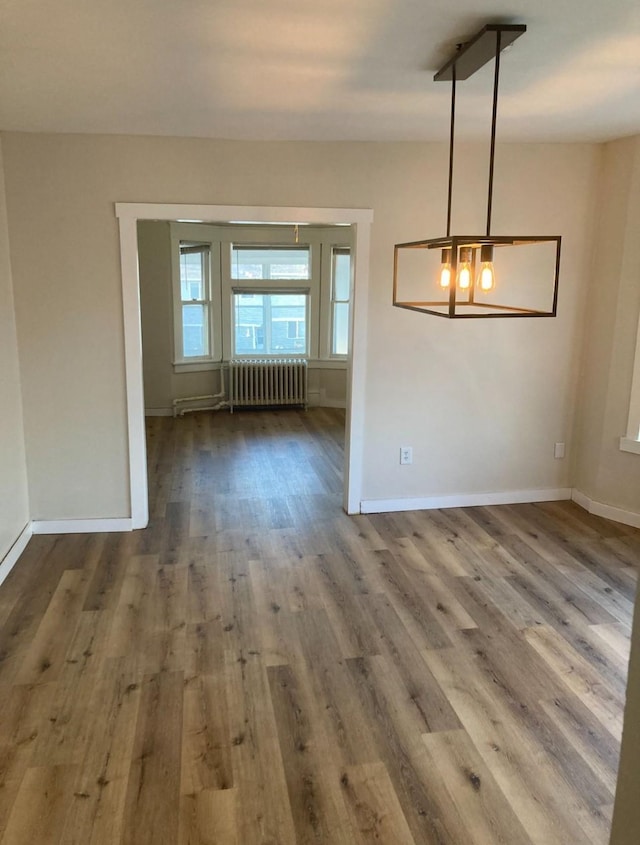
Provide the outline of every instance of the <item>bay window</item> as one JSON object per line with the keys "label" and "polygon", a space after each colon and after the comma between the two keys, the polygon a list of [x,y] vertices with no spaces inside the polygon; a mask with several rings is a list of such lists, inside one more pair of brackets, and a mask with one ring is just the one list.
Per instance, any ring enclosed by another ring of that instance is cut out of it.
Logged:
{"label": "bay window", "polygon": [[174,313],[174,373],[216,369],[224,362],[235,356],[259,357],[302,356],[319,368],[344,369],[349,352],[350,308],[352,261],[349,245],[351,232],[335,227],[305,227],[300,229],[300,242],[296,242],[285,226],[219,225],[181,222],[171,224],[172,266]]}

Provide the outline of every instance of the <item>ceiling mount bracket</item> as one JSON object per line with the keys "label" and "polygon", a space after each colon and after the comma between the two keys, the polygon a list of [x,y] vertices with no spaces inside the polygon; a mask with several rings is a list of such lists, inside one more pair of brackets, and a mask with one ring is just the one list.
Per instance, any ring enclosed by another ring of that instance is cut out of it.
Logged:
{"label": "ceiling mount bracket", "polygon": [[496,56],[495,47],[498,32],[500,36],[500,50],[502,51],[511,46],[515,40],[525,32],[527,28],[525,24],[488,24],[480,32],[469,41],[460,45],[454,54],[440,69],[434,76],[434,81],[452,81],[455,75],[456,81],[462,81],[467,79]]}

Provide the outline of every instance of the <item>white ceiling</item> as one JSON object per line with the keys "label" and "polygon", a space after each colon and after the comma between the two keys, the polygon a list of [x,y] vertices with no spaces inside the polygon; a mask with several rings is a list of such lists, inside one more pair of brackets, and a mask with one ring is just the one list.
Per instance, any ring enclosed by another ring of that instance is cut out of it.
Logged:
{"label": "white ceiling", "polygon": [[[434,140],[448,136],[450,84],[433,82],[433,73],[450,57],[457,42],[466,40],[488,22],[526,22],[528,30],[503,57],[498,131],[500,140],[600,141],[640,132],[640,3],[636,0],[488,0],[483,10],[474,0],[171,0],[0,0],[0,129],[45,132],[118,133],[249,139],[369,140]],[[459,86],[458,137],[484,136],[489,118],[492,65]]]}

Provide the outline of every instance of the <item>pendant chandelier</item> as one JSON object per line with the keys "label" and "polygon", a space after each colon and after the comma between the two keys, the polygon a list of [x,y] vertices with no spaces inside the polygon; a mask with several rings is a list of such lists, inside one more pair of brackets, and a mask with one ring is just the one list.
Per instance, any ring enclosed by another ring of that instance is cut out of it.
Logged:
{"label": "pendant chandelier", "polygon": [[[460,46],[453,57],[435,74],[434,81],[451,81],[451,112],[446,237],[396,244],[394,250],[393,306],[449,318],[526,317],[555,317],[557,305],[561,236],[496,236],[491,233],[496,127],[501,52],[527,30],[525,25],[486,25],[470,42]],[[483,235],[451,235],[451,222],[456,100],[456,83],[471,76],[493,58],[495,62],[490,143],[486,230]]]}

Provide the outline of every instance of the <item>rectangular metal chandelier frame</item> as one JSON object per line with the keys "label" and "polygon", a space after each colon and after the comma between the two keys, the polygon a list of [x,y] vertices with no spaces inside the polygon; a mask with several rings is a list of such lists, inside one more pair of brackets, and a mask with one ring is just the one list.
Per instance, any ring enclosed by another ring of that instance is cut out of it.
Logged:
{"label": "rectangular metal chandelier frame", "polygon": [[[451,319],[500,318],[510,317],[551,317],[556,316],[558,293],[561,236],[502,236],[466,235],[446,237],[396,244],[394,250],[393,306]],[[451,249],[451,277],[455,280],[459,248],[472,248],[472,263],[474,272],[477,252],[484,245],[490,245],[497,248],[522,246],[541,243],[556,243],[556,254],[552,305],[549,310],[525,308],[475,300],[475,285],[471,285],[468,291],[468,299],[460,300],[458,287],[455,283],[450,286],[447,298],[440,300],[424,301],[398,300],[398,274],[399,254],[401,250],[428,249]],[[471,312],[472,308],[481,309],[482,313]],[[490,313],[491,308],[499,313]],[[437,306],[442,310],[434,310]]]}
{"label": "rectangular metal chandelier frame", "polygon": [[[434,81],[451,81],[451,106],[446,237],[396,244],[394,250],[393,306],[453,319],[501,317],[555,317],[557,309],[561,236],[491,236],[491,224],[498,94],[501,52],[527,30],[525,24],[488,24],[468,42],[459,46],[457,52],[434,76]],[[456,96],[456,81],[467,79],[492,59],[495,60],[487,201],[486,231],[484,235],[451,235],[451,224]],[[475,300],[474,281],[469,288],[467,299],[461,300],[456,281],[459,249],[470,248],[472,269],[474,280],[477,252],[485,246],[492,254],[493,246],[498,248],[552,242],[556,244],[552,306],[549,310],[517,307]],[[407,301],[399,298],[399,251],[405,249],[435,249],[448,250],[450,255],[451,279],[446,299],[437,301]],[[433,310],[437,306],[442,310]]]}

